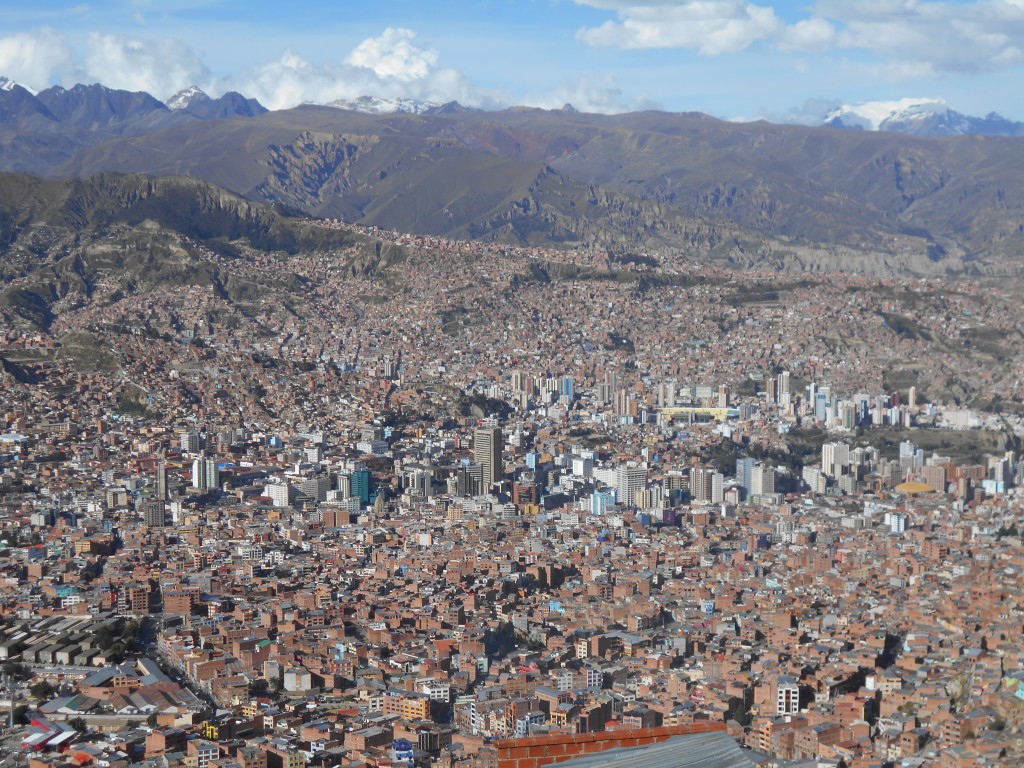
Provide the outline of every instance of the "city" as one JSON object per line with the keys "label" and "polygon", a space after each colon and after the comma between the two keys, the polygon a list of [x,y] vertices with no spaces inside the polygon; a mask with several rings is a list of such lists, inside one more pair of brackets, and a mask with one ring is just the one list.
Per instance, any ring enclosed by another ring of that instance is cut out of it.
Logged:
{"label": "city", "polygon": [[187,768],[426,765],[507,768],[522,743],[611,746],[727,736],[750,764],[953,768],[1020,765],[1024,722],[1022,484],[1019,346],[994,342],[1022,332],[1012,286],[833,274],[789,278],[696,263],[666,252],[615,257],[600,249],[552,249],[465,242],[310,219],[309,226],[355,230],[385,243],[375,264],[342,250],[287,257],[254,251],[206,256],[235,277],[275,274],[282,284],[246,304],[200,283],[129,291],[118,281],[60,299],[49,331],[11,326],[3,338],[0,650],[11,723],[2,740],[7,765],[55,768],[147,764]]}

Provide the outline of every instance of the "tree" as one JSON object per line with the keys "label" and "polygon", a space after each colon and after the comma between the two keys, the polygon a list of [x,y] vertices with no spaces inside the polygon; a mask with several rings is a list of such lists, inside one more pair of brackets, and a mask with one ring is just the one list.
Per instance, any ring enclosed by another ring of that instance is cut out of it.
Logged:
{"label": "tree", "polygon": [[3,674],[16,681],[27,681],[33,677],[33,673],[29,667],[23,663],[12,661],[7,661],[2,668]]}
{"label": "tree", "polygon": [[30,693],[37,701],[43,701],[51,699],[57,691],[56,687],[46,680],[35,683],[28,688]]}
{"label": "tree", "polygon": [[89,730],[88,722],[82,717],[76,717],[68,720],[68,725],[70,726],[80,733],[83,733]]}
{"label": "tree", "polygon": [[97,648],[105,650],[109,648],[114,642],[114,634],[108,626],[102,626],[93,636],[94,643]]}

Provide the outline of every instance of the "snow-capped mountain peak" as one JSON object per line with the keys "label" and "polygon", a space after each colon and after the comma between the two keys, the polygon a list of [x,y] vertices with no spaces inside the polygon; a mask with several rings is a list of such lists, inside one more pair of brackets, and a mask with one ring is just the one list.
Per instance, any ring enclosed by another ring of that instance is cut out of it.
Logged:
{"label": "snow-capped mountain peak", "polygon": [[193,85],[180,91],[169,98],[166,102],[166,106],[172,110],[181,110],[186,109],[196,100],[201,101],[209,99],[209,96],[197,86]]}
{"label": "snow-capped mountain peak", "polygon": [[926,98],[906,98],[900,100],[867,102],[854,105],[844,105],[831,109],[826,115],[823,122],[828,125],[876,131],[885,129],[885,124],[890,121],[902,122],[906,120],[944,113],[950,111],[948,105],[940,99]]}
{"label": "snow-capped mountain peak", "polygon": [[5,91],[9,91],[14,89],[18,84],[14,81],[4,76],[0,76],[0,90]]}
{"label": "snow-capped mountain peak", "polygon": [[924,98],[871,102],[854,105],[844,105],[830,110],[823,119],[823,125],[841,128],[850,128],[871,131],[894,132],[926,137],[944,137],[966,135],[990,135],[1013,136],[1024,135],[1024,124],[1011,121],[994,113],[981,117],[968,116],[953,109],[941,99]]}
{"label": "snow-capped mountain peak", "polygon": [[362,96],[353,100],[340,99],[329,103],[325,106],[371,114],[401,113],[406,114],[421,114],[438,109],[441,105],[431,102],[424,102],[408,98],[399,98],[393,99],[368,96]]}

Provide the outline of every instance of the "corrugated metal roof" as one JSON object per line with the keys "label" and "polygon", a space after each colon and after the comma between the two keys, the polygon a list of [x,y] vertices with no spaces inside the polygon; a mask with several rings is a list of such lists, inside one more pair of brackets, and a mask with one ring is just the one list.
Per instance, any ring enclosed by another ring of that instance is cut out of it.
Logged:
{"label": "corrugated metal roof", "polygon": [[751,768],[755,763],[726,732],[719,731],[710,733],[681,735],[659,743],[645,746],[613,749],[559,763],[557,768]]}

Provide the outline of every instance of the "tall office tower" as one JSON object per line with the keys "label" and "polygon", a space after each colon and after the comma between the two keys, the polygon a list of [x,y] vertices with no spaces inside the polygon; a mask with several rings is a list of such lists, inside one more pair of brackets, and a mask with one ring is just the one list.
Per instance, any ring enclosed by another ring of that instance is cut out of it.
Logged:
{"label": "tall office tower", "polygon": [[720,503],[724,501],[724,477],[722,473],[718,472],[714,472],[712,476],[712,486],[711,501],[714,503]]}
{"label": "tall office tower", "polygon": [[728,385],[723,384],[718,386],[718,408],[727,408],[729,404],[730,389]]}
{"label": "tall office tower", "polygon": [[350,480],[351,497],[359,499],[361,505],[365,506],[369,504],[373,493],[373,480],[371,471],[363,466],[351,471]]}
{"label": "tall office tower", "polygon": [[166,523],[165,506],[163,500],[157,499],[143,501],[141,510],[146,527],[164,527]]}
{"label": "tall office tower", "polygon": [[824,443],[822,446],[822,465],[821,470],[825,475],[836,477],[844,474],[851,460],[850,455],[850,446],[845,443]]}
{"label": "tall office tower", "polygon": [[824,423],[827,422],[829,411],[829,401],[827,393],[820,391],[816,393],[813,403],[814,412],[814,418],[816,422]]}
{"label": "tall office tower", "polygon": [[155,485],[156,497],[160,502],[164,502],[168,497],[168,487],[167,482],[168,476],[168,472],[165,460],[161,458],[157,463],[156,472]]}
{"label": "tall office tower", "polygon": [[197,432],[191,431],[187,431],[180,434],[180,448],[183,453],[197,453],[201,450],[202,444],[201,435]]}
{"label": "tall office tower", "polygon": [[570,401],[574,399],[574,380],[572,376],[563,376],[561,384],[561,395],[568,398]]}
{"label": "tall office tower", "polygon": [[476,463],[480,464],[483,470],[483,482],[485,491],[489,492],[494,484],[502,482],[503,476],[502,453],[503,444],[502,433],[500,427],[486,424],[474,430],[473,442],[474,458]]}
{"label": "tall office tower", "polygon": [[709,468],[699,467],[695,467],[690,469],[690,489],[691,495],[694,500],[708,502],[713,501],[715,480],[714,476],[716,472]]}
{"label": "tall office tower", "polygon": [[778,375],[777,380],[778,394],[780,398],[784,395],[789,395],[791,391],[790,388],[790,373],[787,371],[783,371]]}
{"label": "tall office tower", "polygon": [[776,474],[774,468],[760,463],[752,472],[751,485],[751,495],[763,495],[775,493],[776,487]]}
{"label": "tall office tower", "polygon": [[916,408],[917,404],[917,393],[916,386],[911,386],[909,389],[908,398],[908,402],[907,404],[909,408]]}
{"label": "tall office tower", "polygon": [[904,472],[911,470],[923,464],[923,451],[919,450],[913,442],[908,440],[900,442],[899,451],[899,461],[901,468]]}
{"label": "tall office tower", "polygon": [[848,401],[841,401],[838,405],[838,417],[840,425],[847,429],[852,429],[856,427],[857,421],[857,407],[855,403]]}
{"label": "tall office tower", "polygon": [[778,380],[775,378],[767,378],[765,381],[765,391],[767,404],[775,404],[779,402],[778,391]]}
{"label": "tall office tower", "polygon": [[736,476],[737,484],[743,489],[744,497],[749,496],[752,486],[752,474],[757,462],[754,458],[746,457],[737,460],[736,465]]}
{"label": "tall office tower", "polygon": [[512,371],[512,381],[511,379],[512,390],[514,394],[520,394],[526,392],[526,377],[521,369]]}
{"label": "tall office tower", "polygon": [[647,477],[647,468],[631,462],[619,466],[616,471],[616,477],[615,484],[618,503],[631,506],[636,504],[637,493],[645,488]]}
{"label": "tall office tower", "polygon": [[460,466],[456,469],[455,478],[456,478],[455,495],[462,497],[480,496],[483,492],[483,469],[480,464],[471,464]]}
{"label": "tall office tower", "polygon": [[207,490],[219,487],[219,470],[216,458],[207,456],[201,451],[199,455],[194,461],[192,467],[192,487],[201,490]]}

